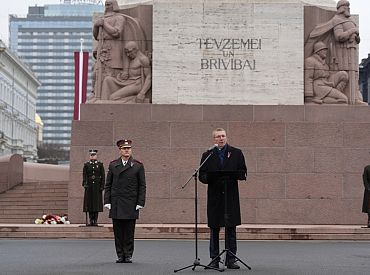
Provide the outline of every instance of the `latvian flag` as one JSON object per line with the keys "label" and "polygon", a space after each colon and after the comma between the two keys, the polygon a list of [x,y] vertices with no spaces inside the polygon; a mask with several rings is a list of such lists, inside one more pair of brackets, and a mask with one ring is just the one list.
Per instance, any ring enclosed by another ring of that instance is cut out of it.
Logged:
{"label": "latvian flag", "polygon": [[74,120],[79,120],[80,118],[80,104],[84,103],[86,102],[87,90],[88,65],[88,63],[89,53],[80,51],[81,52],[74,52],[75,70],[75,89],[74,112]]}

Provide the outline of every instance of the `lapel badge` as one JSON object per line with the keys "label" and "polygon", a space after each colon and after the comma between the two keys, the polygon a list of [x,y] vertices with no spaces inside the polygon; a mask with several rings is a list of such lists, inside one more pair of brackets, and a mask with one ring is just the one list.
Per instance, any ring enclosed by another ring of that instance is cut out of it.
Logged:
{"label": "lapel badge", "polygon": [[231,154],[231,152],[228,152],[227,158],[230,158]]}

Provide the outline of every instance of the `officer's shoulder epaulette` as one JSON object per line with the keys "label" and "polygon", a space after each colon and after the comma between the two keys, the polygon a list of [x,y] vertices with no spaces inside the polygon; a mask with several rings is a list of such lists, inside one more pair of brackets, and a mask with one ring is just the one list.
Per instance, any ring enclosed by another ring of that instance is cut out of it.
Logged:
{"label": "officer's shoulder epaulette", "polygon": [[136,159],[133,159],[133,161],[139,163],[140,164],[144,164],[142,162]]}
{"label": "officer's shoulder epaulette", "polygon": [[109,164],[117,164],[121,162],[122,161],[121,158],[116,159],[112,160]]}

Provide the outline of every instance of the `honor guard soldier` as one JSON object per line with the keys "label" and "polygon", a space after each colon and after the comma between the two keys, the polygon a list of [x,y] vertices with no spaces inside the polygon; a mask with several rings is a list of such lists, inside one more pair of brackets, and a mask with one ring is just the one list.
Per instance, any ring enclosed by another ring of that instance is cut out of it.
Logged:
{"label": "honor guard soldier", "polygon": [[98,150],[92,149],[88,151],[90,155],[90,160],[84,164],[83,171],[83,180],[82,185],[85,189],[83,210],[86,214],[89,213],[89,218],[90,222],[88,225],[86,217],[86,225],[97,226],[98,213],[103,211],[103,207],[102,192],[104,188],[105,182],[105,172],[104,168],[103,163],[97,160],[97,154]]}
{"label": "honor guard soldier", "polygon": [[139,216],[139,210],[145,206],[146,188],[144,165],[139,161],[132,157],[132,140],[123,139],[116,142],[119,149],[120,157],[110,163],[106,181],[104,196],[104,206],[109,209],[109,217],[112,218],[116,252],[118,258],[115,263],[131,263],[134,249],[134,237],[136,220]]}

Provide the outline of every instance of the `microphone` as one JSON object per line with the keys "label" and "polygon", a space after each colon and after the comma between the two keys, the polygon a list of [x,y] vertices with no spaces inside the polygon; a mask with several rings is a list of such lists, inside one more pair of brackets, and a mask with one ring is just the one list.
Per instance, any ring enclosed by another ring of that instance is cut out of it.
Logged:
{"label": "microphone", "polygon": [[217,146],[219,145],[215,144],[213,145],[210,147],[209,147],[207,151],[209,151],[207,152],[214,150],[212,149],[219,147]]}

